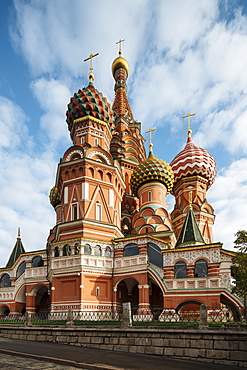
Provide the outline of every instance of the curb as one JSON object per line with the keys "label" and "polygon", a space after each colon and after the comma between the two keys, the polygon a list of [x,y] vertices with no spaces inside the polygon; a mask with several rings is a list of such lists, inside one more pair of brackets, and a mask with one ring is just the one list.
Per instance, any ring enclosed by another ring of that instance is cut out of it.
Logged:
{"label": "curb", "polygon": [[122,368],[116,367],[104,364],[91,364],[69,360],[62,359],[51,357],[39,355],[24,353],[8,350],[0,349],[0,353],[15,356],[30,358],[59,364],[63,365],[67,365],[90,370],[125,370]]}

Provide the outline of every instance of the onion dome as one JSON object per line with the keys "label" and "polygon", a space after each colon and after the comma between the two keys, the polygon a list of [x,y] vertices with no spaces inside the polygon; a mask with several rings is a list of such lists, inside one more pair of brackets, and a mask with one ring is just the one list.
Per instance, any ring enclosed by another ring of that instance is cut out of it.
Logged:
{"label": "onion dome", "polygon": [[193,176],[197,175],[202,177],[207,180],[207,189],[212,185],[215,179],[216,175],[216,163],[213,157],[206,150],[196,146],[189,135],[187,143],[182,151],[176,155],[176,156],[170,164],[173,170],[174,174],[174,185],[182,178]]}
{"label": "onion dome", "polygon": [[51,205],[55,208],[60,204],[61,204],[60,193],[59,195],[59,191],[55,186],[51,188],[49,196],[50,201]]}
{"label": "onion dome", "polygon": [[67,121],[69,131],[71,131],[73,126],[73,122],[77,119],[82,118],[87,116],[91,116],[102,121],[103,121],[111,126],[113,122],[113,112],[107,100],[94,86],[91,81],[88,86],[82,89],[78,90],[70,100],[66,114],[67,118],[66,123]]}
{"label": "onion dome", "polygon": [[131,177],[130,184],[132,191],[133,195],[137,195],[137,192],[141,185],[145,183],[153,181],[157,181],[162,183],[166,186],[168,194],[170,192],[173,186],[174,178],[173,170],[169,164],[164,161],[160,159],[156,159],[152,151],[152,144],[149,144],[150,150],[148,158],[142,162],[139,166],[137,166],[133,172]]}
{"label": "onion dome", "polygon": [[127,60],[121,56],[121,54],[120,53],[119,57],[118,57],[113,61],[112,66],[112,73],[114,77],[115,71],[120,68],[126,69],[125,70],[127,74],[128,77],[129,71],[129,66]]}

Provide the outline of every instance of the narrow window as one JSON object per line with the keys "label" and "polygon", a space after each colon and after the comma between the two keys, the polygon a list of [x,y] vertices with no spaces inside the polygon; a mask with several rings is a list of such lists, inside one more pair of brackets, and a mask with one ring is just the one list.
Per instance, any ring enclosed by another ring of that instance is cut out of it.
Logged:
{"label": "narrow window", "polygon": [[88,193],[89,195],[89,183],[82,183],[82,200],[87,200],[89,196]]}
{"label": "narrow window", "polygon": [[81,144],[84,144],[85,143],[85,139],[83,135],[81,138]]}
{"label": "narrow window", "polygon": [[105,251],[105,255],[106,257],[110,257],[111,255],[111,251],[110,247],[106,247]]}
{"label": "narrow window", "polygon": [[97,245],[95,248],[95,255],[97,256],[101,256],[102,254],[102,252],[100,246]]}
{"label": "narrow window", "polygon": [[77,220],[77,206],[74,206],[73,209],[73,220]]}
{"label": "narrow window", "polygon": [[96,296],[100,296],[100,287],[96,287]]}
{"label": "narrow window", "polygon": [[149,202],[152,201],[152,193],[150,190],[148,193],[148,200]]}
{"label": "narrow window", "polygon": [[102,221],[102,208],[101,204],[98,204],[97,202],[96,207],[96,220],[98,221]]}
{"label": "narrow window", "polygon": [[98,146],[98,138],[95,138],[94,141],[94,145],[97,146]]}
{"label": "narrow window", "polygon": [[108,192],[108,196],[109,200],[108,198],[108,203],[109,207],[113,207],[114,203],[114,193],[113,189],[109,189]]}
{"label": "narrow window", "polygon": [[55,248],[54,255],[55,257],[59,257],[59,250],[57,246]]}
{"label": "narrow window", "polygon": [[64,203],[68,203],[68,187],[65,187],[64,190]]}
{"label": "narrow window", "polygon": [[91,249],[90,245],[86,244],[84,247],[84,254],[87,255],[91,255]]}
{"label": "narrow window", "polygon": [[207,261],[206,263],[206,261],[201,259],[201,260],[196,261],[195,265],[194,276],[197,277],[207,277],[208,273]]}
{"label": "narrow window", "polygon": [[182,261],[180,261],[176,263],[174,269],[174,277],[177,278],[186,278],[187,276],[187,272],[186,263]]}

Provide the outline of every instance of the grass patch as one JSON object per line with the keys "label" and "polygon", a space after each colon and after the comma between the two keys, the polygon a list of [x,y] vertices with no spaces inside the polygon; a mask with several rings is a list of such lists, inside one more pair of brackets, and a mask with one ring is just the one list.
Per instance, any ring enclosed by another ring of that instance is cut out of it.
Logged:
{"label": "grass patch", "polygon": [[103,325],[112,326],[121,326],[122,321],[93,321],[79,320],[75,320],[74,323],[74,325],[78,325],[78,326],[82,325],[93,326]]}
{"label": "grass patch", "polygon": [[199,325],[199,323],[197,322],[157,322],[141,322],[135,321],[137,322],[133,322],[133,326],[165,326],[188,327],[198,327]]}

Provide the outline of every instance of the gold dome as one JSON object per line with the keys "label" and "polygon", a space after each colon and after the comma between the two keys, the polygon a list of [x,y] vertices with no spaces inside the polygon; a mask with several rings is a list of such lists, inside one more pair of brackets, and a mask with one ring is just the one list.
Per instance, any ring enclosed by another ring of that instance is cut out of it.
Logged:
{"label": "gold dome", "polygon": [[130,184],[132,191],[133,195],[137,195],[138,190],[143,184],[148,182],[157,181],[162,183],[166,186],[168,194],[172,189],[174,181],[174,176],[173,171],[170,165],[164,161],[155,157],[152,151],[152,144],[149,144],[150,148],[149,157],[137,166],[131,175]]}
{"label": "gold dome", "polygon": [[121,56],[118,57],[113,61],[112,66],[112,73],[114,77],[115,71],[119,68],[124,68],[126,70],[127,74],[128,77],[129,70],[129,66],[127,60]]}

